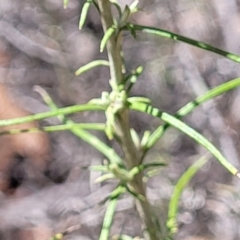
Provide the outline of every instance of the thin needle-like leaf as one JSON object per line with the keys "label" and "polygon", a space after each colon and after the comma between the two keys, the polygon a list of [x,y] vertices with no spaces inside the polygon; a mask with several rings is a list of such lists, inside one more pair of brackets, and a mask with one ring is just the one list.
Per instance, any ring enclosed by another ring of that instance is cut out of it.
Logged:
{"label": "thin needle-like leaf", "polygon": [[76,105],[72,106],[63,108],[59,108],[48,112],[39,113],[37,114],[24,117],[11,119],[5,120],[0,120],[0,126],[5,126],[12,125],[39,120],[47,118],[70,114],[78,112],[89,111],[95,111],[104,110],[106,109],[102,106],[94,104],[92,104],[88,103],[90,104]]}
{"label": "thin needle-like leaf", "polygon": [[75,134],[75,135],[79,137],[83,140],[91,145],[108,158],[111,163],[115,163],[121,166],[123,165],[122,159],[120,158],[114,150],[108,146],[102,141],[94,135],[82,129],[78,128],[71,131]]}
{"label": "thin needle-like leaf", "polygon": [[[210,100],[237,87],[240,85],[240,78],[236,78],[220,85],[210,90],[201,96],[197,97],[195,100],[190,102],[183,107],[179,110],[177,112],[175,115],[178,119],[188,114],[194,110],[196,108],[205,102]],[[164,124],[163,126],[159,126],[151,135],[148,140],[147,144],[144,145],[144,151],[147,152],[147,150],[151,148],[161,137],[165,131],[170,125],[168,124]]]}
{"label": "thin needle-like leaf", "polygon": [[79,25],[79,29],[81,30],[86,21],[87,15],[92,2],[92,0],[87,0],[84,4],[82,8],[82,10],[80,16]]}
{"label": "thin needle-like leaf", "polygon": [[76,76],[78,76],[83,73],[90,70],[95,67],[102,66],[109,66],[109,62],[105,60],[96,60],[94,61],[93,61],[79,68],[75,73]]}
{"label": "thin needle-like leaf", "polygon": [[[108,158],[111,163],[115,163],[121,165],[122,167],[123,163],[122,160],[115,151],[94,135],[85,130],[81,128],[74,128],[76,129],[71,129],[71,132],[83,140],[91,145]],[[58,110],[56,105],[48,94],[44,89],[40,89],[42,90],[38,92],[42,95],[43,98],[46,102],[53,110],[54,111]],[[60,114],[59,115],[59,119],[65,123],[67,125],[75,124],[74,122],[68,119],[64,116]]]}
{"label": "thin needle-like leaf", "polygon": [[122,11],[120,5],[119,5],[117,0],[110,0],[110,1],[116,9],[120,18],[121,14],[122,16]]}
{"label": "thin needle-like leaf", "polygon": [[170,235],[174,235],[177,231],[178,227],[177,226],[177,221],[178,207],[181,194],[186,185],[189,183],[192,178],[197,172],[197,171],[201,169],[205,163],[209,160],[209,156],[203,156],[197,161],[188,168],[181,177],[174,188],[173,193],[170,200],[168,211],[168,215],[167,226],[169,230]]}
{"label": "thin needle-like leaf", "polygon": [[144,103],[135,102],[135,103],[130,104],[130,108],[137,111],[144,112],[153,116],[161,119],[165,122],[173,126],[181,131],[190,137],[210,151],[225,168],[232,174],[240,178],[239,170],[235,167],[229,162],[227,160],[215,146],[210,142],[202,135],[192,128],[180,120],[173,116],[167,113],[163,112],[162,112],[158,109],[148,104]]}
{"label": "thin needle-like leaf", "polygon": [[158,35],[162,37],[169,38],[175,40],[181,41],[205,50],[216,53],[225,57],[229,59],[239,63],[240,61],[240,56],[226,51],[224,51],[218,48],[214,47],[209,44],[199,41],[189,38],[183,36],[169,31],[157,28],[139,25],[134,24],[130,24],[132,28],[134,28],[135,31],[139,31],[152,34]]}
{"label": "thin needle-like leaf", "polygon": [[109,28],[105,33],[101,41],[100,46],[100,52],[104,52],[102,51],[104,50],[107,43],[110,38],[114,33],[116,31],[116,27],[114,26],[113,26]]}
{"label": "thin needle-like leaf", "polygon": [[63,5],[64,9],[66,9],[69,2],[69,0],[63,0]]}
{"label": "thin needle-like leaf", "polygon": [[40,132],[51,132],[60,131],[73,130],[78,128],[92,130],[104,131],[105,129],[105,124],[97,123],[91,124],[93,123],[86,123],[88,124],[83,123],[79,124],[75,123],[70,124],[70,123],[68,124],[51,126],[47,126],[39,128],[18,129],[11,129],[4,131],[0,131],[0,135],[13,134],[27,133]]}
{"label": "thin needle-like leaf", "polygon": [[120,185],[113,191],[116,192],[115,196],[110,197],[110,198],[105,215],[101,232],[99,239],[100,240],[107,240],[109,239],[110,229],[113,222],[114,215],[117,202],[118,198],[125,190],[126,189],[122,186]]}

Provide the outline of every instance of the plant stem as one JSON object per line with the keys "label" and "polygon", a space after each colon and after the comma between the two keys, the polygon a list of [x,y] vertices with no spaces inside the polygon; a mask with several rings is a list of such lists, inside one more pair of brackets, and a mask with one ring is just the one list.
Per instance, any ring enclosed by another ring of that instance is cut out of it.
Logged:
{"label": "plant stem", "polygon": [[[146,190],[145,185],[142,180],[142,173],[137,174],[130,184],[136,194],[142,196],[145,200],[136,199],[136,205],[138,213],[142,221],[142,227],[144,232],[144,236],[145,240],[159,240],[158,235],[158,227],[153,218],[153,214],[151,210],[151,207],[146,197]],[[121,144],[123,150],[125,155],[126,165],[129,170],[139,165],[141,160],[138,149],[135,146],[130,133],[129,114],[129,109],[125,109],[116,115],[116,126],[119,136]],[[112,90],[118,92],[119,91],[118,85],[123,78],[122,69],[121,46],[121,33],[118,33],[116,29],[116,33],[111,36],[107,43],[107,49],[110,67],[111,81]],[[101,19],[104,32],[108,29],[113,26],[113,18],[111,10],[111,3],[107,0],[97,0],[101,16]]]}
{"label": "plant stem", "polygon": [[[116,31],[110,38],[107,43],[107,50],[110,67],[111,85],[114,91],[118,92],[118,84],[122,79],[122,68],[121,61],[122,63],[120,52],[121,54],[121,45],[117,42],[118,34]],[[102,24],[104,32],[105,33],[109,28],[113,26],[114,23],[111,11],[111,3],[107,0],[98,0],[99,12],[100,10]]]}
{"label": "plant stem", "polygon": [[[130,184],[134,191],[138,195],[142,196],[145,200],[136,199],[136,208],[140,217],[142,221],[142,228],[144,231],[144,240],[159,240],[158,235],[158,227],[154,219],[154,215],[152,211],[151,212],[151,207],[146,197],[146,190],[145,185],[142,180],[143,178],[142,172],[138,173]],[[128,169],[131,169],[139,165],[141,160],[141,157],[133,142],[130,132],[129,117],[128,115],[129,111],[127,108],[126,110],[120,113],[122,114],[118,116],[117,121],[118,126],[120,129],[120,133],[119,138],[120,136],[122,146],[125,156],[126,164]]]}

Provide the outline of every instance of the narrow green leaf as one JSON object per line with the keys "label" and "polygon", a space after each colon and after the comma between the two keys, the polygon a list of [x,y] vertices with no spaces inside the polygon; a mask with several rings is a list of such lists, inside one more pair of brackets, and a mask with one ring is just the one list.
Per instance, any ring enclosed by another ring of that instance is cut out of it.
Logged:
{"label": "narrow green leaf", "polygon": [[132,24],[126,24],[125,28],[129,31],[133,38],[136,39],[137,37],[136,32]]}
{"label": "narrow green leaf", "polygon": [[125,186],[128,193],[130,193],[132,196],[140,201],[146,202],[146,197],[141,194],[137,193],[134,189],[130,184],[128,185],[127,183]]}
{"label": "narrow green leaf", "polygon": [[[238,78],[229,81],[218,86],[210,90],[201,96],[197,97],[195,100],[190,102],[180,109],[175,115],[178,119],[188,114],[194,110],[196,108],[205,102],[214,98],[237,87],[240,85],[240,78]],[[152,134],[149,138],[148,142],[145,148],[145,153],[149,149],[160,139],[164,132],[169,126],[169,124],[164,124],[163,126],[159,126]]]}
{"label": "narrow green leaf", "polygon": [[77,112],[90,111],[97,111],[101,110],[104,111],[105,109],[104,107],[99,105],[93,104],[84,104],[82,105],[76,105],[68,107],[56,109],[49,112],[45,112],[33,115],[31,115],[24,117],[11,119],[5,120],[0,120],[0,126],[5,126],[12,125],[39,120],[47,118],[59,116],[64,115],[72,114]]}
{"label": "narrow green leaf", "polygon": [[109,240],[109,237],[111,226],[112,225],[115,212],[117,202],[118,198],[125,190],[125,188],[121,185],[119,185],[112,193],[110,197],[110,198],[105,215],[103,222],[103,224],[100,235],[99,240]]}
{"label": "narrow green leaf", "polygon": [[95,171],[106,172],[104,173],[109,172],[109,170],[108,166],[100,165],[93,165],[88,168],[92,171]]}
{"label": "narrow green leaf", "polygon": [[79,68],[75,73],[76,76],[78,76],[83,73],[88,71],[95,67],[102,66],[109,66],[109,62],[105,60],[96,60],[94,61],[93,61]]}
{"label": "narrow green leaf", "polygon": [[[121,167],[123,164],[122,159],[119,157],[115,151],[94,135],[85,130],[81,128],[74,128],[76,129],[71,129],[71,132],[83,140],[91,145],[108,158],[110,162],[119,164]],[[58,108],[46,91],[42,89],[40,92],[41,96],[43,93],[44,98],[42,99],[47,100],[47,105],[49,102],[49,107],[53,109],[52,112],[56,111],[60,111],[58,115],[60,120],[62,120],[66,125],[70,124],[75,124],[74,122],[66,118]]]}
{"label": "narrow green leaf", "polygon": [[167,113],[163,112],[162,112],[158,109],[148,104],[142,103],[134,103],[130,105],[130,108],[134,110],[147,113],[155,117],[157,117],[161,119],[165,122],[173,126],[181,131],[190,137],[210,151],[225,168],[231,173],[239,178],[240,178],[240,175],[238,170],[229,162],[226,159],[217,148],[202,135],[181,121],[175,117]]}
{"label": "narrow green leaf", "polygon": [[[122,85],[122,89],[126,89],[126,92],[130,92],[130,91],[133,86],[137,81],[139,76],[141,75],[143,71],[143,67],[141,66],[138,67],[129,74],[129,75],[124,78],[120,84],[121,87]],[[127,85],[128,83],[128,87]]]}
{"label": "narrow green leaf", "polygon": [[130,103],[137,102],[147,103],[151,103],[151,100],[149,98],[143,97],[129,97],[128,100]]}
{"label": "narrow green leaf", "polygon": [[113,138],[115,126],[115,113],[113,111],[112,107],[108,107],[106,111],[105,112],[106,120],[105,129],[105,133],[109,140],[112,140]]}
{"label": "narrow green leaf", "polygon": [[68,5],[69,1],[70,0],[63,0],[63,5],[64,9],[66,9]]}
{"label": "narrow green leaf", "polygon": [[128,86],[126,91],[129,92],[130,92],[130,91],[134,85],[137,81],[139,77],[142,73],[143,72],[143,68],[144,67],[140,66],[134,71],[133,71],[129,79],[129,86]]}
{"label": "narrow green leaf", "polygon": [[152,162],[154,163],[150,163],[142,164],[131,169],[129,173],[130,177],[130,179],[133,179],[136,175],[142,171],[151,167],[157,168],[155,167],[161,167],[166,166],[166,163],[160,162]]}
{"label": "narrow green leaf", "polygon": [[108,180],[116,178],[115,177],[115,175],[111,173],[107,173],[107,174],[102,175],[95,180],[94,182],[96,183],[100,183]]}
{"label": "narrow green leaf", "polygon": [[82,129],[78,128],[71,131],[75,134],[75,135],[79,137],[83,140],[91,145],[95,148],[105,156],[108,158],[111,163],[116,163],[121,166],[123,165],[123,161],[122,160],[113,149],[108,146],[102,141],[94,135]]}
{"label": "narrow green leaf", "polygon": [[240,86],[240,78],[236,78],[236,79],[231,80],[220,85],[210,90],[201,96],[198,97],[193,101],[189,103],[183,107],[177,112],[177,116],[181,117],[186,115],[196,108],[198,106],[203,103],[216,97],[231,90],[232,90],[237,87]]}
{"label": "narrow green leaf", "polygon": [[[35,85],[33,89],[35,91],[40,94],[44,101],[49,107],[50,109],[57,110],[57,108],[55,104],[48,94],[45,89],[38,85]],[[64,116],[61,117],[63,118],[59,118],[59,116],[57,117],[61,120],[59,121],[63,120]]]}
{"label": "narrow green leaf", "polygon": [[99,239],[100,240],[108,240],[109,238],[110,230],[113,220],[114,215],[117,202],[117,198],[110,200],[110,202],[108,204],[104,219],[102,228],[101,233]]}
{"label": "narrow green leaf", "polygon": [[119,5],[117,0],[110,0],[110,2],[114,5],[118,12],[119,18],[122,14],[122,11],[120,5]]}
{"label": "narrow green leaf", "polygon": [[113,26],[109,28],[105,33],[101,41],[100,46],[100,52],[104,52],[102,51],[104,50],[106,45],[108,41],[114,33],[116,29],[116,28],[117,27]]}
{"label": "narrow green leaf", "polygon": [[141,32],[153,34],[161,36],[167,38],[180,41],[197,47],[208,51],[216,53],[225,57],[229,59],[239,63],[240,61],[240,56],[217,48],[210,45],[206,43],[188,38],[181,35],[176,34],[172,32],[157,28],[152,27],[144,26],[133,24],[130,25],[136,30],[134,31],[141,31]]}
{"label": "narrow green leaf", "polygon": [[151,132],[149,131],[145,131],[142,138],[141,143],[141,148],[144,150],[146,147],[149,141],[150,135],[151,137]]}
{"label": "narrow green leaf", "polygon": [[131,136],[135,146],[139,149],[140,145],[140,140],[138,135],[136,131],[132,128],[130,130]]}
{"label": "narrow green leaf", "polygon": [[106,198],[99,203],[99,206],[103,205],[103,204],[112,199],[118,198],[120,195],[126,192],[126,188],[125,185],[121,184],[119,184]]}
{"label": "narrow green leaf", "polygon": [[137,12],[138,10],[137,4],[138,5],[139,4],[139,0],[134,0],[136,1],[133,1],[129,7],[131,11],[131,14]]}
{"label": "narrow green leaf", "polygon": [[156,168],[157,167],[163,167],[167,165],[165,162],[149,162],[151,163],[147,163],[139,165],[138,167],[141,171],[149,168],[152,167]]}
{"label": "narrow green leaf", "polygon": [[131,14],[131,11],[128,5],[126,5],[124,9],[123,13],[122,13],[118,23],[118,27],[121,28],[125,26],[126,25]]}
{"label": "narrow green leaf", "polygon": [[189,183],[192,178],[203,166],[209,159],[209,157],[205,156],[203,156],[197,161],[188,168],[181,177],[174,188],[173,193],[170,200],[168,211],[168,215],[167,226],[171,235],[174,235],[177,231],[178,230],[177,221],[178,207],[181,194],[186,185]]}
{"label": "narrow green leaf", "polygon": [[91,130],[105,131],[105,124],[98,123],[88,124],[80,124],[74,123],[70,124],[70,123],[68,124],[51,126],[47,126],[39,128],[35,128],[19,129],[11,129],[4,131],[0,131],[0,135],[13,134],[27,133],[40,132],[51,132],[60,131],[73,130],[79,128]]}
{"label": "narrow green leaf", "polygon": [[109,164],[109,170],[113,173],[115,177],[121,181],[123,183],[125,183],[131,181],[132,179],[128,170],[127,170],[121,166],[117,165],[119,164],[112,163],[114,164]]}
{"label": "narrow green leaf", "polygon": [[84,24],[85,24],[88,12],[92,2],[92,0],[87,0],[84,4],[80,15],[79,26],[79,30],[81,30],[82,29]]}

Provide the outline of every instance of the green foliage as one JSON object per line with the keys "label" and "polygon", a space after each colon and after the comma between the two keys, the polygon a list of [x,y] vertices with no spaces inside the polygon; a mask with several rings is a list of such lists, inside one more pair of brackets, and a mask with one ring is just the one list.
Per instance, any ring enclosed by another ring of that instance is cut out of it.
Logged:
{"label": "green foliage", "polygon": [[85,23],[89,9],[91,5],[93,2],[92,0],[88,0],[84,3],[81,14],[80,15],[79,25],[79,29],[80,31],[83,27]]}
{"label": "green foliage", "polygon": [[68,5],[69,1],[70,0],[63,0],[63,7],[66,9]]}
{"label": "green foliage", "polygon": [[79,68],[75,73],[76,77],[77,76],[87,71],[88,71],[93,68],[99,66],[109,66],[109,62],[104,60],[95,60],[97,61],[92,61],[92,62],[85,65]]}
{"label": "green foliage", "polygon": [[[158,167],[165,167],[165,163],[153,161],[149,163],[144,162],[146,154],[163,135],[166,130],[171,126],[176,128],[204,147],[232,174],[239,177],[239,172],[222,154],[214,145],[201,134],[179,119],[188,114],[204,103],[239,86],[240,78],[234,79],[218,86],[185,105],[173,116],[151,105],[151,100],[140,96],[129,97],[132,88],[143,71],[141,66],[132,70],[131,74],[118,73],[122,70],[123,64],[119,59],[121,48],[121,37],[123,31],[128,31],[136,39],[138,31],[187,43],[199,48],[221,55],[236,62],[240,62],[240,56],[221,50],[203,42],[195,40],[164,30],[147,26],[136,25],[130,22],[130,16],[138,10],[138,1],[134,1],[130,6],[126,6],[123,11],[116,1],[101,0],[97,1],[87,0],[83,6],[78,28],[83,28],[90,7],[96,7],[100,14],[103,25],[107,26],[100,44],[100,51],[108,51],[109,60],[96,60],[79,68],[75,74],[79,75],[95,67],[104,66],[109,67],[111,78],[109,83],[112,88],[111,92],[103,92],[100,98],[92,99],[89,103],[62,108],[58,108],[47,93],[43,89],[37,88],[39,92],[51,111],[17,119],[1,120],[0,126],[12,125],[57,116],[62,123],[62,125],[20,130],[13,129],[0,134],[14,134],[24,132],[47,131],[46,132],[68,130],[102,153],[107,159],[107,164],[99,166],[90,166],[89,171],[99,171],[104,174],[95,181],[102,182],[111,179],[115,179],[119,182],[116,188],[105,201],[107,207],[99,240],[105,240],[110,239],[110,232],[118,199],[125,193],[130,194],[136,201],[138,211],[144,226],[143,233],[145,240],[152,240],[162,239],[159,227],[155,222],[153,214],[145,192],[143,178],[147,170]],[[177,231],[177,222],[178,206],[182,191],[200,168],[207,162],[208,158],[204,156],[190,167],[179,180],[174,189],[169,206],[167,225],[169,231],[167,239],[171,239]],[[130,128],[128,115],[130,110],[146,113],[165,122],[152,132],[146,131],[141,140],[135,130]],[[85,111],[101,111],[105,113],[106,123],[83,124],[74,122],[68,119],[66,115]],[[104,132],[110,141],[117,140],[124,154],[121,158],[115,150],[87,130],[98,130]],[[134,239],[129,236],[123,234],[112,236],[112,239]],[[111,12],[112,5],[117,9],[118,17],[114,18]],[[64,0],[64,8],[67,8],[68,1]],[[103,14],[104,10],[108,14]]]}
{"label": "green foliage", "polygon": [[177,118],[165,112],[162,112],[158,109],[154,107],[149,104],[137,102],[134,102],[134,103],[130,105],[130,109],[146,113],[159,118],[170,125],[178,129],[190,137],[203,146],[216,157],[219,162],[232,174],[240,178],[239,171],[225,158],[217,148],[202,135]]}
{"label": "green foliage", "polygon": [[201,158],[189,167],[181,177],[177,183],[172,194],[169,205],[168,216],[167,226],[169,230],[169,234],[171,238],[178,230],[177,222],[178,206],[182,191],[183,191],[186,186],[197,172],[208,161],[209,157],[208,156],[204,156]]}

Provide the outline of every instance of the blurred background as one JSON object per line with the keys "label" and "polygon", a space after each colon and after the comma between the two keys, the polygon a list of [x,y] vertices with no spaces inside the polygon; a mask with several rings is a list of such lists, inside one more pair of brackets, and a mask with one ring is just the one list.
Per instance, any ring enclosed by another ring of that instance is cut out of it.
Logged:
{"label": "blurred background", "polygon": [[[10,68],[0,70],[6,72],[8,77],[1,80],[8,88],[18,104],[28,111],[36,113],[50,110],[33,87],[37,85],[45,89],[60,107],[86,103],[92,98],[100,97],[102,91],[110,89],[108,84],[109,76],[107,67],[96,68],[78,77],[73,73],[81,66],[95,59],[106,59],[106,52],[99,54],[99,44],[103,34],[98,13],[93,6],[90,10],[87,21],[83,30],[78,29],[79,15],[84,2],[80,0],[70,0],[67,9],[63,9],[61,0],[15,0],[7,1],[1,0],[0,10],[1,18],[0,23],[1,47],[11,54]],[[114,183],[104,184],[97,184],[93,181],[98,177],[98,173],[92,173],[82,168],[90,165],[103,163],[103,156],[69,132],[49,133],[51,144],[51,164],[48,173],[53,180],[59,179],[60,184],[50,184],[41,188],[23,183],[31,189],[31,194],[20,198],[1,195],[0,216],[1,239],[27,239],[29,228],[48,236],[61,232],[66,232],[64,239],[71,240],[98,239],[105,208],[100,203],[114,187]],[[175,41],[145,34],[138,34],[136,41],[130,34],[126,33],[124,37],[124,54],[128,73],[140,65],[144,66],[144,72],[134,87],[131,95],[139,95],[151,98],[155,106],[169,113],[173,113],[197,96],[222,83],[240,76],[240,68],[238,64],[215,54]],[[240,185],[238,180],[232,178],[216,159],[212,159],[194,178],[190,185],[183,191],[178,219],[180,230],[175,239],[187,240],[202,239],[211,240],[215,239],[234,240],[240,239],[239,225],[240,221]],[[240,55],[239,41],[240,37],[240,2],[236,0],[204,0],[200,1],[186,0],[171,1],[167,0],[144,1],[140,1],[141,11],[132,17],[131,21],[139,24],[157,27],[208,43],[214,46]],[[163,137],[148,154],[146,160],[161,159],[169,164],[148,182],[147,193],[155,211],[164,226],[168,203],[174,186],[179,178],[190,165],[201,157],[206,151],[189,138],[173,128],[169,128]],[[219,148],[231,163],[240,169],[239,156],[240,150],[239,146],[240,114],[239,108],[240,96],[240,89],[236,89],[198,108],[191,114],[184,118],[185,122],[203,134]],[[131,198],[127,196],[119,201],[111,234],[122,233],[132,236],[141,236],[141,226]],[[132,126],[141,137],[145,130],[154,130],[161,122],[144,115],[134,114],[131,117]],[[98,113],[84,113],[71,116],[75,122],[104,122],[104,116]],[[60,123],[55,117],[42,122],[43,125],[55,125]],[[132,1],[120,1],[123,7]],[[102,140],[107,141],[106,136],[97,133]],[[34,239],[49,239],[44,237]]]}

